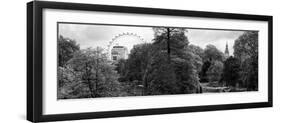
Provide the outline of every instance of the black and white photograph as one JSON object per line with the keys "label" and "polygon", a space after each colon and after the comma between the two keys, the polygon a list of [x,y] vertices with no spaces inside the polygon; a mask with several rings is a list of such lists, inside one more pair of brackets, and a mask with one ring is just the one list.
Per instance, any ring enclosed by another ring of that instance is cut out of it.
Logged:
{"label": "black and white photograph", "polygon": [[208,28],[184,27],[167,27],[128,25],[87,23],[57,22],[57,31],[57,99],[73,99],[90,98],[113,97],[143,96],[164,95],[191,94],[202,94],[203,97],[205,93],[220,94],[224,93],[245,92],[258,91],[258,43],[259,31],[255,30],[212,29]]}
{"label": "black and white photograph", "polygon": [[[220,116],[219,111],[226,110],[260,108],[273,107],[273,90],[277,91],[273,85],[273,46],[273,22],[273,16],[260,13],[253,14],[240,11],[212,11],[203,6],[198,10],[192,10],[190,3],[180,2],[181,5],[189,5],[187,9],[175,7],[171,8],[158,6],[162,2],[148,4],[156,7],[146,6],[141,7],[128,5],[99,4],[95,2],[84,3],[79,1],[73,2],[34,1],[27,3],[26,64],[26,77],[27,81],[26,86],[27,94],[26,101],[26,120],[33,122],[44,122],[123,117],[185,113],[212,111],[216,111],[216,114],[197,115],[198,119],[187,113],[194,123],[198,121],[209,122],[213,117]],[[252,121],[247,110],[237,111],[240,120],[248,119]],[[227,121],[232,118],[225,115],[218,121]],[[166,115],[160,120],[169,122],[176,120],[172,118],[165,119]],[[10,55],[17,56],[14,61],[18,62],[19,57],[24,55]],[[249,113],[259,117],[265,114]],[[239,2],[228,7],[243,5]],[[4,45],[10,48],[18,45]],[[16,69],[9,68],[14,74]],[[268,117],[263,120],[268,122]],[[234,118],[233,122],[239,122]],[[218,6],[226,6],[222,4]]]}

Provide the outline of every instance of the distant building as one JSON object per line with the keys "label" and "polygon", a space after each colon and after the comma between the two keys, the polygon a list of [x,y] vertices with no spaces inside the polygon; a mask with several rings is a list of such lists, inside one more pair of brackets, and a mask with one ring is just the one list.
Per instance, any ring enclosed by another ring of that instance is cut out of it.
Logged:
{"label": "distant building", "polygon": [[127,59],[128,57],[128,49],[124,46],[113,46],[113,48],[111,50],[111,60],[116,61],[120,60],[121,59]]}
{"label": "distant building", "polygon": [[224,53],[226,58],[230,57],[229,56],[228,43],[226,43],[225,53],[224,51]]}

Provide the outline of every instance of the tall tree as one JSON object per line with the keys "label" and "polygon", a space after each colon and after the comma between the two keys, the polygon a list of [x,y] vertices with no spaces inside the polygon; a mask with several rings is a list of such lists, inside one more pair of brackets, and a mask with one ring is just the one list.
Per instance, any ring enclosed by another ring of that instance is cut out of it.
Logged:
{"label": "tall tree", "polygon": [[66,38],[60,35],[58,39],[58,65],[60,66],[64,66],[68,60],[70,60],[73,56],[76,51],[79,51],[80,47],[76,42],[76,41],[72,39]]}
{"label": "tall tree", "polygon": [[[188,31],[184,28],[180,28],[164,27],[156,27],[158,28],[153,28],[155,37],[155,42],[153,43],[160,44],[162,47],[161,51],[162,50],[167,51],[167,57],[169,62],[170,62],[171,52],[174,52],[171,50],[174,50],[179,46],[179,47],[184,46],[184,47],[188,45],[188,43],[189,43],[187,38],[184,33]],[[176,37],[173,35],[182,35],[179,37],[183,38],[178,40],[173,38],[174,37]],[[179,45],[175,46],[175,44],[179,44],[180,43],[184,43],[184,45]],[[175,43],[176,42],[178,43]]]}
{"label": "tall tree", "polygon": [[212,62],[206,73],[208,78],[208,81],[213,81],[211,82],[218,81],[221,79],[221,75],[223,71],[223,63],[220,61],[214,60],[216,61],[212,61]]}
{"label": "tall tree", "polygon": [[223,61],[225,60],[224,54],[213,45],[209,44],[209,46],[208,44],[204,50],[204,61],[210,60],[210,61],[214,60]]}
{"label": "tall tree", "polygon": [[208,60],[204,62],[202,66],[201,70],[199,74],[200,80],[200,82],[208,82],[209,80],[208,79],[207,72],[209,69],[211,65],[211,61],[209,60]]}
{"label": "tall tree", "polygon": [[212,77],[212,80],[216,80],[219,78],[214,79],[213,73],[212,71],[216,70],[213,68],[219,68],[223,65],[219,65],[225,60],[225,58],[224,54],[213,45],[209,44],[209,46],[208,44],[204,50],[203,61],[203,65],[201,71],[199,75],[200,75],[200,81],[203,82],[208,82]]}
{"label": "tall tree", "polygon": [[244,83],[242,83],[245,88],[246,86],[247,90],[252,91],[252,90],[257,91],[258,89],[258,59],[256,58],[249,58],[243,61],[245,62],[242,62],[241,69],[242,69],[240,73],[241,74],[241,78],[240,80]]}
{"label": "tall tree", "polygon": [[203,61],[204,55],[204,49],[201,48],[201,47],[191,44],[189,46],[188,44],[188,49],[193,53],[199,56],[200,56],[200,57]]}
{"label": "tall tree", "polygon": [[234,56],[240,60],[242,62],[248,58],[257,58],[258,54],[258,32],[256,31],[247,31],[243,33],[239,38],[235,40],[234,47]]}
{"label": "tall tree", "polygon": [[179,88],[180,88],[178,93],[195,93],[199,92],[198,90],[200,87],[198,72],[197,70],[198,60],[192,52],[188,52],[188,50],[185,51],[185,52],[181,57],[173,58],[171,63],[173,66]]}
{"label": "tall tree", "polygon": [[222,80],[226,85],[231,86],[237,86],[235,85],[240,84],[240,73],[241,69],[240,68],[240,63],[238,59],[231,56],[229,58],[225,60],[224,65],[223,72],[223,76]]}
{"label": "tall tree", "polygon": [[[174,83],[175,82],[177,86],[173,87],[178,91],[174,91],[174,93],[191,93],[195,90],[196,91],[199,85],[197,69],[200,65],[200,58],[188,48],[189,41],[186,35],[187,30],[183,28],[159,28],[161,29],[155,28],[155,36],[153,45],[154,45],[159,48],[158,53],[155,58],[159,59],[166,56],[167,60],[161,60],[165,66],[170,68],[165,70],[169,72],[161,73],[162,74],[166,74],[166,76],[170,76],[169,78],[174,80],[169,80],[169,81]],[[156,64],[153,68],[156,67],[157,69],[157,65]],[[167,55],[164,54],[166,53]]]}
{"label": "tall tree", "polygon": [[241,68],[242,70],[240,74],[241,74],[241,81],[242,81],[244,86],[247,87],[248,90],[258,90],[258,32],[256,31],[246,31],[248,32],[244,32],[239,38],[235,40],[234,49],[234,56],[239,59],[239,60],[241,64]]}
{"label": "tall tree", "polygon": [[159,51],[154,55],[157,57],[154,57],[152,64],[151,74],[148,75],[147,79],[149,82],[149,86],[148,94],[151,95],[174,94],[179,93],[179,86],[177,82],[176,75],[174,68],[174,66],[168,61],[167,56],[168,54],[164,52],[159,52]]}
{"label": "tall tree", "polygon": [[64,67],[58,67],[58,75],[57,73],[58,79],[58,99],[65,99],[82,98],[89,98],[91,97],[90,94],[91,93],[88,88],[86,84],[85,85],[81,79],[79,72],[74,71],[71,67],[67,66]]}
{"label": "tall tree", "polygon": [[201,47],[191,44],[192,45],[188,45],[187,52],[189,52],[195,60],[193,61],[195,61],[195,65],[197,70],[197,74],[199,74],[202,68],[204,55],[204,51]]}
{"label": "tall tree", "polygon": [[127,58],[128,73],[126,78],[130,80],[131,81],[137,80],[142,82],[143,88],[143,94],[146,95],[147,95],[148,89],[148,82],[147,77],[151,71],[152,59],[153,61],[154,53],[154,48],[152,44],[146,43],[141,44],[135,45],[131,51],[131,52],[128,59]]}
{"label": "tall tree", "polygon": [[117,72],[114,70],[115,68],[107,59],[106,53],[103,53],[103,49],[99,47],[98,47],[94,49],[89,48],[76,53],[72,59],[68,62],[68,65],[72,68],[77,72],[78,72],[81,78],[82,83],[87,85],[88,88],[91,93],[90,94],[91,97],[118,96],[119,83],[117,80],[118,76]]}

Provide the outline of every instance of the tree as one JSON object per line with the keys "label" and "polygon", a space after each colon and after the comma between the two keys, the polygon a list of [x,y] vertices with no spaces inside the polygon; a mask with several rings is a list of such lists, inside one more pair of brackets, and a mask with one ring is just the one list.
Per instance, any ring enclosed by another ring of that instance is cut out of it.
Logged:
{"label": "tree", "polygon": [[89,98],[90,93],[85,84],[83,84],[79,76],[80,76],[79,73],[74,71],[74,70],[67,66],[63,67],[58,67],[58,75],[57,73],[58,79],[58,99],[65,99],[82,98]]}
{"label": "tree", "polygon": [[[156,63],[160,63],[165,66],[166,70],[166,72],[157,71],[155,75],[155,77],[160,76],[169,76],[169,82],[171,85],[175,84],[177,85],[173,87],[173,93],[192,93],[197,91],[199,85],[198,72],[197,70],[200,66],[200,57],[196,54],[191,51],[193,50],[189,50],[188,46],[189,42],[186,33],[188,31],[183,28],[161,28],[159,29],[155,28],[155,36],[153,45],[158,48],[157,52],[158,52],[155,56],[155,60],[153,61],[160,61]],[[153,70],[156,70],[159,66],[160,65],[154,64],[152,66]],[[155,80],[154,83],[160,83],[163,81],[161,80]],[[167,58],[167,60],[161,59],[165,57]],[[164,54],[166,53],[167,55]]]}
{"label": "tree", "polygon": [[215,60],[215,61],[212,62],[206,73],[208,78],[208,81],[213,81],[211,82],[215,81],[219,81],[221,79],[221,75],[223,71],[223,63],[220,61]]}
{"label": "tree", "polygon": [[203,60],[204,56],[204,51],[201,47],[191,44],[189,46],[188,44],[188,49],[193,53],[197,55]]}
{"label": "tree", "polygon": [[195,58],[193,53],[192,52],[188,52],[186,49],[185,54],[184,53],[181,57],[173,58],[172,61],[172,65],[173,65],[177,81],[179,88],[179,93],[183,94],[184,93],[198,93],[199,91],[200,86],[198,73],[197,68],[197,67],[198,59]]}
{"label": "tree", "polygon": [[116,64],[116,70],[120,76],[118,80],[121,82],[126,81],[126,77],[129,72],[128,69],[127,60],[123,59],[119,59],[117,63]]}
{"label": "tree", "polygon": [[58,39],[58,60],[59,58],[58,63],[59,66],[64,66],[68,60],[70,60],[73,56],[75,52],[80,50],[80,47],[77,43],[76,45],[76,41],[68,38],[66,38],[60,35]]}
{"label": "tree", "polygon": [[155,33],[154,42],[151,44],[143,44],[135,45],[131,52],[127,61],[128,69],[128,73],[126,78],[130,81],[135,83],[135,80],[140,81],[143,88],[143,95],[173,94],[193,93],[198,92],[199,85],[198,70],[201,65],[202,60],[199,55],[193,53],[191,49],[188,48],[188,39],[185,34],[186,30],[178,28],[154,28]]}
{"label": "tree", "polygon": [[189,52],[192,57],[193,57],[195,61],[195,65],[197,72],[197,74],[199,74],[202,68],[203,63],[204,51],[201,47],[194,45],[190,44],[192,45],[188,45],[187,52]]}
{"label": "tree", "polygon": [[253,58],[257,58],[258,54],[258,32],[256,31],[246,31],[246,32],[242,34],[239,38],[235,40],[234,47],[234,56],[240,60],[242,62],[248,58],[252,57]]}
{"label": "tree", "polygon": [[240,73],[241,75],[241,79],[243,86],[247,88],[247,90],[256,90],[254,91],[258,90],[258,63],[257,58],[249,58],[243,61],[245,62],[242,62],[241,69],[242,69]]}
{"label": "tree", "polygon": [[151,95],[157,95],[170,94],[174,94],[179,93],[179,86],[177,82],[176,75],[174,71],[174,67],[170,64],[167,58],[167,53],[161,52],[156,52],[158,53],[154,55],[158,57],[154,57],[151,67],[151,74],[148,75],[147,80],[149,85],[148,88],[148,94]]}
{"label": "tree", "polygon": [[83,95],[77,95],[78,91],[80,91],[80,93],[84,93],[84,92],[80,85],[78,81],[79,81],[76,77],[76,73],[71,68],[67,67],[67,62],[72,58],[74,54],[80,50],[80,48],[78,44],[76,44],[76,41],[68,38],[62,37],[64,36],[59,36],[58,41],[58,70],[57,68],[58,75],[57,73],[58,81],[58,99],[69,98],[74,98],[83,97]]}
{"label": "tree", "polygon": [[225,60],[224,65],[223,72],[223,76],[222,81],[228,86],[237,86],[235,85],[240,84],[240,71],[241,71],[240,67],[240,63],[238,59],[231,56],[229,58]]}
{"label": "tree", "polygon": [[[176,51],[178,51],[177,48],[181,48],[187,46],[189,42],[188,41],[187,37],[185,36],[185,32],[187,32],[188,31],[184,28],[180,28],[162,27],[156,27],[158,28],[153,28],[154,32],[155,41],[154,43],[159,45],[160,47],[161,45],[161,50],[162,50],[166,51],[168,55],[167,56],[169,62],[170,62],[171,52]],[[176,45],[180,43],[184,43],[181,45]],[[174,37],[180,38],[178,39],[172,38]],[[179,36],[176,36],[177,35]]]}
{"label": "tree", "polygon": [[114,69],[116,68],[107,59],[106,53],[103,53],[103,49],[98,47],[94,49],[89,48],[76,53],[74,56],[68,63],[69,66],[80,75],[81,82],[86,85],[87,85],[89,92],[90,90],[90,95],[92,98],[95,97],[114,96],[118,96],[119,92],[119,82],[117,81],[118,75],[116,71]]}
{"label": "tree", "polygon": [[207,72],[211,65],[211,62],[212,61],[208,60],[204,62],[201,70],[199,74],[200,80],[200,82],[208,82],[209,80],[208,79]]}
{"label": "tree", "polygon": [[143,90],[143,94],[146,95],[147,95],[148,90],[148,82],[147,77],[149,74],[151,70],[152,61],[154,56],[153,54],[154,52],[154,47],[152,46],[153,45],[148,43],[145,43],[141,44],[135,45],[131,51],[131,52],[128,59],[127,58],[128,73],[126,77],[128,80],[132,81],[136,80],[142,82]]}
{"label": "tree", "polygon": [[[220,65],[219,61],[220,62],[222,62],[226,59],[225,58],[224,54],[213,45],[209,45],[211,44],[207,45],[205,49],[204,50],[203,61],[203,65],[201,71],[199,75],[200,75],[200,81],[203,82],[208,82],[210,80],[216,80],[219,78],[213,76],[214,75],[212,71],[215,71],[215,67],[216,68],[222,69],[220,67],[224,65]],[[216,65],[218,66],[213,66]],[[215,73],[218,74],[220,73]],[[209,75],[210,75],[212,76],[208,76]],[[219,69],[218,71],[220,71]]]}
{"label": "tree", "polygon": [[205,49],[204,50],[204,61],[210,60],[211,61],[213,60],[224,61],[225,58],[223,53],[219,50],[213,45],[209,45],[211,44],[207,45]]}
{"label": "tree", "polygon": [[241,68],[242,70],[240,74],[241,74],[241,80],[243,83],[244,87],[247,87],[248,90],[257,90],[258,88],[258,32],[256,31],[248,31],[244,33],[239,37],[239,38],[235,40],[234,49],[234,56],[239,59],[239,60],[241,64]]}

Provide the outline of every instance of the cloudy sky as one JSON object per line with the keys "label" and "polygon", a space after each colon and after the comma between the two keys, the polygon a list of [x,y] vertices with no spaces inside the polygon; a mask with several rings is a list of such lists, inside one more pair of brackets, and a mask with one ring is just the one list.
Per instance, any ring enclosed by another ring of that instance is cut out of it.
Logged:
{"label": "cloudy sky", "polygon": [[[94,25],[72,24],[61,23],[59,26],[59,35],[76,40],[82,49],[90,47],[95,47],[99,46],[107,49],[109,42],[115,39],[114,45],[119,45],[126,46],[130,50],[136,44],[143,42],[151,42],[153,38],[154,33],[151,27],[138,27],[124,26]],[[187,32],[188,38],[190,43],[202,47],[200,48],[205,48],[206,45],[211,44],[216,46],[220,50],[224,53],[226,43],[228,43],[230,53],[232,56],[234,40],[238,38],[243,32],[241,31],[233,31],[217,30],[195,29],[188,29],[188,34]],[[137,36],[120,36],[118,39],[117,36],[124,33],[136,34]],[[141,39],[142,37],[143,41],[139,40],[138,35]]]}

